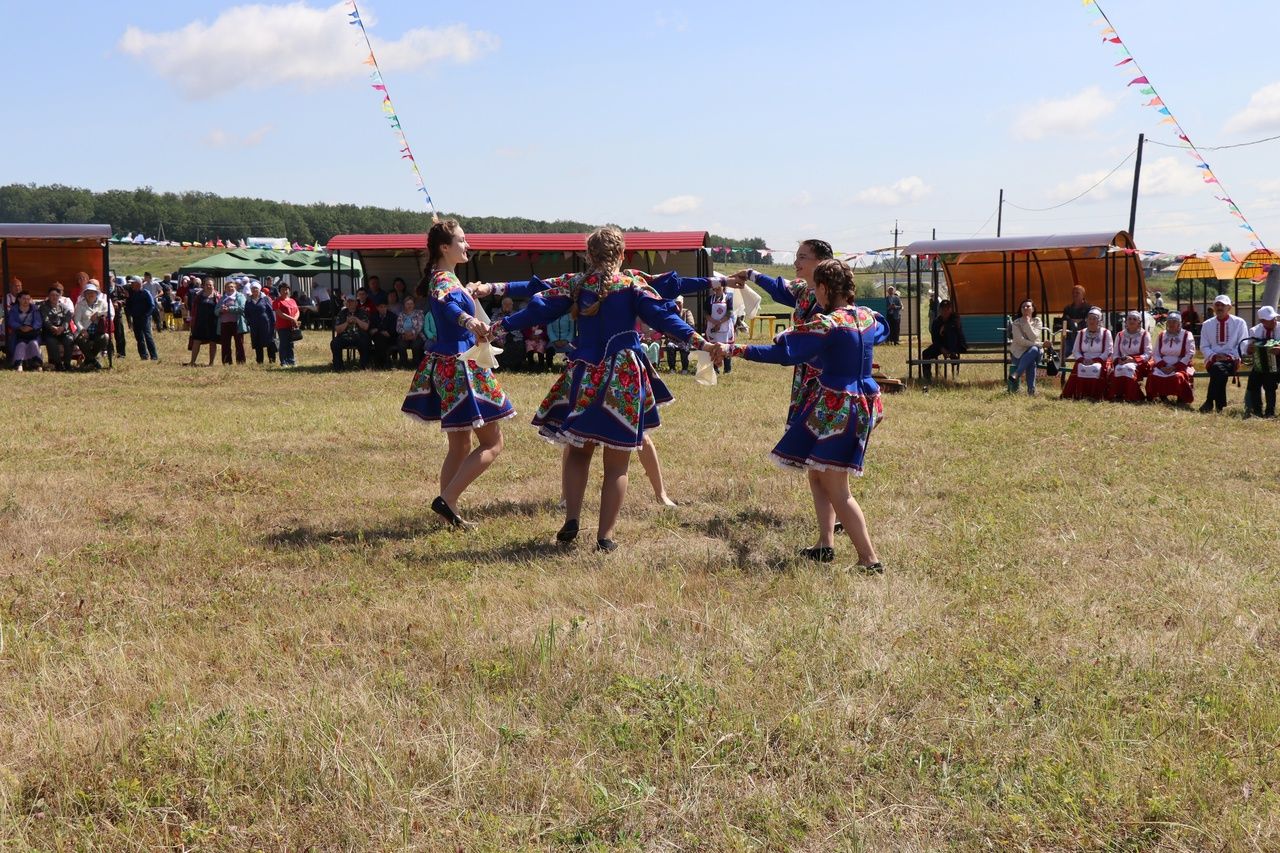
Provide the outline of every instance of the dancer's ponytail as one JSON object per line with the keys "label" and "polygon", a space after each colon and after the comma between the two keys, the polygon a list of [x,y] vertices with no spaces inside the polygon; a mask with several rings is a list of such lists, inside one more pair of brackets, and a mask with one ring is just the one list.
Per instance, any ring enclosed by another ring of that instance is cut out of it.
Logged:
{"label": "dancer's ponytail", "polygon": [[434,223],[427,234],[427,249],[428,255],[426,269],[415,290],[416,295],[420,298],[428,298],[431,294],[434,274],[443,254],[443,247],[450,244],[461,229],[459,223],[454,219]]}

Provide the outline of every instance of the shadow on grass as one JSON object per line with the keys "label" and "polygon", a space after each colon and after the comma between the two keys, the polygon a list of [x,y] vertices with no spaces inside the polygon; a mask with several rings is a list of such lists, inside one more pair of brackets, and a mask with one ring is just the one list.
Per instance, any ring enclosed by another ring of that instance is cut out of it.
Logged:
{"label": "shadow on grass", "polygon": [[[561,556],[574,552],[574,546],[565,546],[551,540],[549,535],[544,538],[532,539],[510,542],[490,547],[443,552],[430,558],[431,563],[443,560],[464,562],[474,565],[494,563],[527,562],[543,558]],[[590,550],[578,545],[578,550]]]}
{"label": "shadow on grass", "polygon": [[466,517],[471,520],[486,520],[514,516],[531,517],[544,513],[560,513],[556,502],[548,499],[534,499],[518,500],[502,499],[466,510]]}
{"label": "shadow on grass", "polygon": [[793,568],[794,561],[790,555],[763,552],[759,545],[757,534],[760,529],[782,530],[787,527],[786,518],[764,509],[743,509],[730,517],[716,516],[707,520],[681,524],[687,528],[701,531],[704,535],[724,541],[734,553],[734,565],[745,571],[781,572]]}
{"label": "shadow on grass", "polygon": [[274,548],[305,548],[323,545],[350,545],[355,544],[370,545],[411,540],[426,536],[444,529],[444,524],[432,518],[423,518],[374,527],[320,528],[305,526],[274,531],[265,536],[266,544]]}

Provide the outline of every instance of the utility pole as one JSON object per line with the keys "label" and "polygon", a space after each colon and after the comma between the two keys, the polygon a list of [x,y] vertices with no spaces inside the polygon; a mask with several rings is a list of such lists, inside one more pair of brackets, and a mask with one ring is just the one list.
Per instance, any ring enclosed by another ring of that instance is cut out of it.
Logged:
{"label": "utility pole", "polygon": [[[899,243],[899,237],[901,233],[898,220],[895,218],[895,227],[892,233],[894,238],[893,268],[894,285],[897,286],[897,276],[899,268],[899,255],[898,251]],[[887,283],[884,290],[886,298],[887,296]]]}
{"label": "utility pole", "polygon": [[1003,199],[1004,193],[1003,188],[1000,188],[999,195],[997,217],[997,237],[1001,237],[1002,227]]}
{"label": "utility pole", "polygon": [[1136,222],[1136,210],[1139,192],[1139,185],[1145,137],[1144,133],[1140,133],[1138,139],[1132,191],[1131,206],[1128,232],[1132,241]]}

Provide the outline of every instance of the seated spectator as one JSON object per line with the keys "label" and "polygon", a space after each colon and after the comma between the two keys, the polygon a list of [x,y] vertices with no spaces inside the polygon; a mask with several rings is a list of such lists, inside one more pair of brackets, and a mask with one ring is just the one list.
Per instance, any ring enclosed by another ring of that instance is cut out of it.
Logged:
{"label": "seated spectator", "polygon": [[1063,399],[1084,399],[1103,400],[1110,376],[1110,361],[1113,348],[1111,331],[1102,326],[1102,310],[1092,306],[1086,316],[1085,328],[1076,333],[1071,357],[1076,362],[1062,392]]}
{"label": "seated spectator", "polygon": [[359,354],[361,369],[368,369],[371,349],[371,340],[369,335],[370,319],[367,310],[361,307],[357,296],[349,295],[345,297],[345,307],[340,310],[335,318],[334,335],[330,345],[334,371],[343,371],[343,351],[347,348],[355,348]]}
{"label": "seated spectator", "polygon": [[1191,303],[1187,303],[1180,311],[1181,328],[1193,335],[1198,335],[1201,329],[1202,324],[1202,320],[1201,316]]}
{"label": "seated spectator", "polygon": [[7,324],[7,317],[10,309],[17,304],[19,294],[24,291],[24,283],[15,275],[11,280],[2,300],[0,300],[0,321],[5,321],[4,338],[4,352],[11,355],[14,349],[14,336],[9,330]]}
{"label": "seated spectator", "polygon": [[390,312],[398,316],[399,313],[402,309],[402,302],[401,298],[395,291],[387,292],[387,297],[386,304]]}
{"label": "seated spectator", "polygon": [[[1245,418],[1253,415],[1271,418],[1276,416],[1276,398],[1279,375],[1275,362],[1280,352],[1280,324],[1277,320],[1276,309],[1266,304],[1258,309],[1255,317],[1260,321],[1250,330],[1246,353],[1251,367],[1247,381],[1245,401]],[[1264,412],[1263,403],[1264,392],[1266,404]]]}
{"label": "seated spectator", "polygon": [[573,348],[573,341],[575,334],[574,320],[570,312],[551,322],[547,328],[547,332],[551,347],[554,352],[568,354]]}
{"label": "seated spectator", "polygon": [[42,317],[29,292],[24,290],[17,293],[17,300],[7,313],[6,326],[13,340],[13,345],[10,351],[10,362],[19,373],[26,368],[42,369],[41,351]]}
{"label": "seated spectator", "polygon": [[387,293],[382,290],[379,277],[377,275],[368,277],[366,287],[362,288],[366,295],[366,301],[371,305],[365,309],[369,311],[372,318],[372,312],[376,310],[377,305],[385,304],[387,300]]}
{"label": "seated spectator", "polygon": [[523,331],[526,354],[526,363],[529,368],[545,371],[549,369],[554,353],[551,349],[546,326],[533,325]]}
{"label": "seated spectator", "polygon": [[1143,324],[1143,315],[1136,311],[1129,311],[1126,317],[1125,329],[1115,336],[1111,378],[1107,391],[1107,398],[1112,401],[1140,402],[1144,400],[1141,383],[1146,379],[1150,366],[1152,349],[1149,335]]}
{"label": "seated spectator", "polygon": [[1010,336],[1010,354],[1013,364],[1008,383],[1008,391],[1013,394],[1018,391],[1020,377],[1025,375],[1028,396],[1035,396],[1037,370],[1042,354],[1041,344],[1043,332],[1043,324],[1038,316],[1033,302],[1029,299],[1023,301],[1020,307],[1020,316],[1012,322]]}
{"label": "seated spectator", "polygon": [[397,304],[403,306],[406,299],[409,295],[407,289],[407,284],[403,278],[398,277],[393,280],[392,289],[388,295],[389,299],[392,293],[395,295]]}
{"label": "seated spectator", "polygon": [[263,294],[262,285],[254,281],[250,286],[249,296],[244,305],[244,318],[249,330],[251,347],[255,350],[256,364],[263,364],[265,352],[270,364],[275,364],[277,351],[276,340],[276,319],[271,300]]}
{"label": "seated spectator", "polygon": [[1188,408],[1193,401],[1193,385],[1194,371],[1192,365],[1197,346],[1192,333],[1183,329],[1182,315],[1177,312],[1170,312],[1166,319],[1166,329],[1157,336],[1153,352],[1152,369],[1146,385],[1147,400],[1174,398],[1178,405]]}
{"label": "seated spectator", "polygon": [[75,308],[69,299],[63,295],[63,287],[61,283],[55,283],[50,289],[45,299],[39,306],[41,315],[43,340],[48,351],[49,363],[58,371],[70,370],[75,341],[73,332]]}
{"label": "seated spectator", "polygon": [[108,308],[107,299],[101,294],[98,281],[90,279],[83,288],[74,310],[74,321],[76,329],[75,342],[84,357],[82,366],[87,369],[100,369],[99,354],[105,351],[110,352],[111,342],[108,332]]}
{"label": "seated spectator", "polygon": [[[518,370],[524,365],[526,358],[526,349],[524,339],[524,330],[507,332],[501,345],[502,352],[498,357],[499,367],[510,370]],[[495,324],[515,312],[513,300],[509,297],[502,297],[499,310],[495,312],[492,319]]]}
{"label": "seated spectator", "polygon": [[405,298],[403,309],[397,317],[396,326],[396,346],[399,362],[415,369],[424,359],[426,343],[423,332],[424,322],[424,312],[417,310],[415,299],[410,296]]}
{"label": "seated spectator", "polygon": [[1231,297],[1224,293],[1216,296],[1213,305],[1214,317],[1204,323],[1199,338],[1199,344],[1208,381],[1205,400],[1199,409],[1200,413],[1221,412],[1227,406],[1227,385],[1230,378],[1237,375],[1241,361],[1242,347],[1249,336],[1249,326],[1242,318],[1231,313],[1232,303]]}
{"label": "seated spectator", "polygon": [[960,319],[949,299],[942,299],[938,305],[938,313],[930,325],[931,344],[921,354],[921,372],[925,383],[931,382],[932,362],[940,359],[951,360],[956,359],[968,349]]}
{"label": "seated spectator", "polygon": [[391,294],[387,294],[387,300],[376,304],[376,309],[370,321],[370,334],[373,362],[376,368],[385,369],[390,367],[393,354],[398,355],[400,349],[396,346],[397,338],[397,315],[391,311],[389,303]]}

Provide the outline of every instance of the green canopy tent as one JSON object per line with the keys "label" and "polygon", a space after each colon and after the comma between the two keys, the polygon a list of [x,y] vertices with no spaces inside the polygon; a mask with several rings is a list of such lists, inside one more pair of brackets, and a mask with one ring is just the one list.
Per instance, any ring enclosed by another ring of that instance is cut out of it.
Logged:
{"label": "green canopy tent", "polygon": [[236,274],[249,274],[257,276],[291,275],[308,278],[322,274],[361,277],[363,268],[358,260],[335,253],[298,251],[294,252],[282,252],[271,250],[236,249],[220,253],[186,265],[179,270],[179,274],[199,274],[222,278]]}

